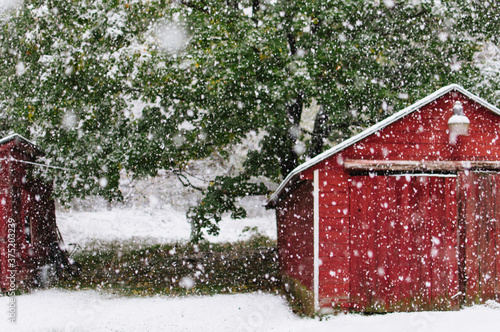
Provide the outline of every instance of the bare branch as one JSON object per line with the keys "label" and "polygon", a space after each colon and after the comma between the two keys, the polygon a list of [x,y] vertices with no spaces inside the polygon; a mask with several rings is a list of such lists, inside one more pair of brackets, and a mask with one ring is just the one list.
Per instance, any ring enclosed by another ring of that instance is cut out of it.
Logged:
{"label": "bare branch", "polygon": [[189,187],[202,192],[205,190],[192,184],[190,180],[179,170],[172,171],[177,177],[181,183],[184,187]]}

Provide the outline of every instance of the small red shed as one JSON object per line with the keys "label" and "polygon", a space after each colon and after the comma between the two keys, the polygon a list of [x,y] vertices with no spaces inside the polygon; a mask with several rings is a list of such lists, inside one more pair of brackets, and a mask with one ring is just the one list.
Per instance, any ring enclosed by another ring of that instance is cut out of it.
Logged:
{"label": "small red shed", "polygon": [[[286,288],[299,299],[310,313],[337,310],[352,310],[370,312],[432,310],[453,310],[464,304],[500,299],[500,109],[457,85],[450,85],[443,88],[301,165],[289,174],[269,200],[268,207],[276,208],[280,269]],[[471,124],[464,132],[450,133],[449,127],[457,117]]]}
{"label": "small red shed", "polygon": [[58,244],[61,240],[56,226],[54,201],[51,197],[52,186],[32,177],[29,171],[37,157],[44,154],[32,143],[18,134],[14,134],[0,140],[0,290],[5,293],[21,288],[28,288],[36,282],[37,273],[41,267],[54,262],[54,258],[61,254]]}

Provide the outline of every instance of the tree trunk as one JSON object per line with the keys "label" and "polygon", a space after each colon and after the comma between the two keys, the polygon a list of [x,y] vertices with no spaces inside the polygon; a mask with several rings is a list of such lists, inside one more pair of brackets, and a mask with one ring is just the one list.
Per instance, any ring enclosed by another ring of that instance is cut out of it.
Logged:
{"label": "tree trunk", "polygon": [[327,112],[323,106],[321,106],[317,114],[315,119],[311,142],[309,150],[308,156],[312,158],[319,154],[323,152],[324,140],[329,137],[330,132],[330,128],[328,125],[329,116]]}
{"label": "tree trunk", "polygon": [[[281,173],[284,178],[294,169],[298,166],[298,155],[295,149],[295,143],[297,138],[291,129],[292,128],[287,128],[282,138],[283,142],[282,148],[281,152],[277,152],[280,154],[280,159]],[[298,92],[297,97],[294,102],[290,103],[287,107],[287,112],[289,117],[290,125],[298,128],[300,121],[303,109],[303,92]]]}

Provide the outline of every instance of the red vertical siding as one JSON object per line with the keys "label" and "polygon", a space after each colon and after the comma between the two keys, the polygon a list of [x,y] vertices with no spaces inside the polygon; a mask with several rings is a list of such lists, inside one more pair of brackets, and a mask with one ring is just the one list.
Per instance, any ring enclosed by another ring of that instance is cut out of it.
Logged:
{"label": "red vertical siding", "polygon": [[319,286],[320,306],[347,307],[349,298],[349,198],[348,194],[349,188],[349,174],[342,169],[338,167],[338,163],[336,162],[329,165],[319,171],[319,231],[320,235],[319,248]]}
{"label": "red vertical siding", "polygon": [[11,202],[10,197],[10,193],[6,187],[0,187],[0,291],[8,289],[8,281],[7,279],[9,267],[8,260],[8,220],[10,217]]}
{"label": "red vertical siding", "polygon": [[311,181],[304,181],[290,191],[281,199],[276,208],[276,213],[278,229],[278,248],[279,252],[281,273],[300,282],[311,290],[313,286],[313,186]]}
{"label": "red vertical siding", "polygon": [[456,307],[460,304],[459,271],[460,268],[458,242],[459,233],[457,200],[459,187],[458,186],[457,179],[447,178],[445,180],[445,195],[444,200],[445,206],[444,210],[445,218],[448,222],[442,225],[442,232],[449,235],[441,239],[443,245],[440,249],[444,250],[443,258],[444,262],[443,270],[445,272],[443,283],[447,283],[448,287],[444,290],[446,298],[452,299],[451,304]]}
{"label": "red vertical siding", "polygon": [[461,179],[467,191],[465,206],[465,236],[466,241],[464,263],[465,267],[464,274],[465,301],[469,303],[482,302],[489,299],[498,299],[500,295],[497,287],[500,276],[498,272],[498,222],[496,218],[500,215],[498,201],[498,188],[500,188],[500,175],[496,173],[472,172],[465,172],[461,174]]}
{"label": "red vertical siding", "polygon": [[[57,241],[55,218],[55,207],[50,195],[51,186],[35,181],[27,181],[26,172],[30,166],[19,161],[32,161],[35,153],[41,153],[31,145],[24,143],[17,138],[14,138],[0,146],[0,287],[0,291],[10,291],[10,284],[8,278],[11,274],[9,270],[15,269],[16,287],[31,287],[36,266],[47,264],[49,244]],[[15,247],[8,247],[7,225],[10,219],[15,226]],[[27,217],[31,219],[32,243],[28,244],[25,228],[25,221]]]}
{"label": "red vertical siding", "polygon": [[[500,117],[484,107],[458,94],[450,93],[425,106],[397,122],[382,129],[377,133],[372,135],[342,151],[343,157],[353,159],[417,160],[500,160],[500,137],[497,133],[500,129]],[[449,144],[449,137],[447,129],[447,122],[452,113],[452,108],[456,99],[462,101],[465,115],[469,118],[471,123],[468,136],[460,136],[456,145]],[[330,157],[333,161],[336,156]]]}
{"label": "red vertical siding", "polygon": [[[17,263],[16,261],[17,268],[16,277],[19,287],[27,287],[30,280],[33,274],[33,268],[31,256],[32,251],[26,240],[23,215],[23,196],[25,196],[26,174],[26,164],[15,161],[10,161],[9,165],[10,171],[10,190],[12,206],[11,213],[11,217],[15,220],[16,226],[16,246],[15,250]],[[15,149],[13,148],[10,153],[10,157],[16,160],[24,160],[28,158]]]}
{"label": "red vertical siding", "polygon": [[7,290],[9,283],[7,278],[10,274],[9,271],[11,268],[8,261],[9,258],[8,253],[8,221],[12,216],[12,205],[10,185],[11,184],[10,177],[10,171],[9,162],[5,159],[9,156],[8,152],[0,148],[0,291]]}
{"label": "red vertical siding", "polygon": [[[373,258],[373,253],[368,249],[374,247],[376,232],[376,220],[373,207],[368,204],[356,204],[362,201],[373,201],[372,193],[370,186],[361,184],[363,183],[353,177],[353,183],[350,196],[353,208],[352,207],[350,216],[352,220],[350,231],[351,250],[350,269],[350,301],[354,309],[359,309],[363,310],[369,306],[372,301],[370,289],[375,288],[373,281],[376,279],[373,273],[376,269]],[[357,270],[366,272],[363,273],[352,273]]]}
{"label": "red vertical siding", "polygon": [[353,309],[369,311],[440,309],[456,307],[457,303],[452,297],[458,292],[457,276],[458,266],[455,244],[457,232],[455,202],[452,192],[456,191],[456,183],[454,178],[430,177],[415,177],[359,176],[352,178],[351,193],[351,277],[351,301]]}

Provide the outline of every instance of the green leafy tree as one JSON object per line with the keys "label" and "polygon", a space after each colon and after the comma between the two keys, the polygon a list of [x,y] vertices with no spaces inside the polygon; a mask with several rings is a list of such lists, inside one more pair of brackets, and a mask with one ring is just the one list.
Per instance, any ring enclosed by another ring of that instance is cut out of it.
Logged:
{"label": "green leafy tree", "polygon": [[[240,142],[251,132],[263,133],[259,150],[250,151],[241,172],[215,178],[203,191],[206,196],[188,213],[193,225],[193,240],[202,239],[204,230],[217,235],[222,213],[231,212],[234,218],[244,217],[245,213],[236,203],[236,197],[265,193],[266,189],[257,179],[265,177],[277,183],[303,161],[318,154],[333,144],[374,123],[444,85],[457,82],[474,91],[482,91],[480,74],[471,63],[478,42],[494,36],[494,27],[480,25],[496,12],[483,6],[478,17],[463,1],[446,1],[436,4],[432,1],[374,1],[330,0],[317,1],[213,0],[147,1],[103,0],[90,3],[58,0],[34,0],[4,14],[1,23],[0,100],[3,112],[0,118],[0,129],[5,134],[14,130],[37,142],[47,153],[45,163],[70,169],[63,172],[48,168],[43,175],[55,181],[56,194],[65,200],[97,194],[120,200],[119,179],[124,172],[135,176],[156,175],[160,169],[173,170],[182,178],[184,167],[192,160],[208,158],[215,153],[228,156],[228,147]],[[304,110],[315,103],[319,105],[311,131],[301,127]]]}
{"label": "green leafy tree", "polygon": [[[384,118],[444,85],[458,83],[470,88],[469,79],[478,74],[471,64],[476,47],[465,34],[456,30],[457,25],[447,17],[445,4],[438,8],[431,3],[408,4],[402,1],[388,7],[383,3],[359,1],[278,1],[272,4],[264,1],[218,2],[194,2],[186,17],[197,29],[192,31],[189,55],[193,57],[192,75],[197,79],[193,87],[195,94],[205,97],[196,106],[210,111],[199,120],[207,126],[207,131],[223,135],[233,135],[232,140],[241,139],[249,130],[262,131],[265,135],[258,150],[249,152],[243,173],[249,176],[265,176],[278,182],[295,168],[300,162],[321,152],[332,144]],[[225,209],[213,210],[208,221],[205,207],[200,205],[191,210],[191,216],[201,227],[217,234],[217,223]],[[317,113],[312,133],[300,127],[303,110],[314,100],[321,105]],[[208,190],[205,200],[222,195],[221,190]],[[221,189],[226,178],[219,178]]]}
{"label": "green leafy tree", "polygon": [[132,92],[130,81],[145,54],[137,47],[141,34],[145,32],[154,16],[153,5],[149,7],[141,4],[129,5],[125,2],[115,1],[80,2],[53,0],[41,1],[26,1],[22,7],[5,13],[1,23],[0,43],[1,47],[0,76],[1,82],[0,97],[2,108],[2,130],[4,134],[14,131],[34,140],[47,152],[46,164],[67,168],[69,172],[61,172],[55,169],[46,169],[48,178],[55,179],[57,194],[67,200],[92,194],[99,194],[111,199],[119,199],[118,184],[120,169],[127,165],[128,145],[128,135],[135,127],[128,103]]}

